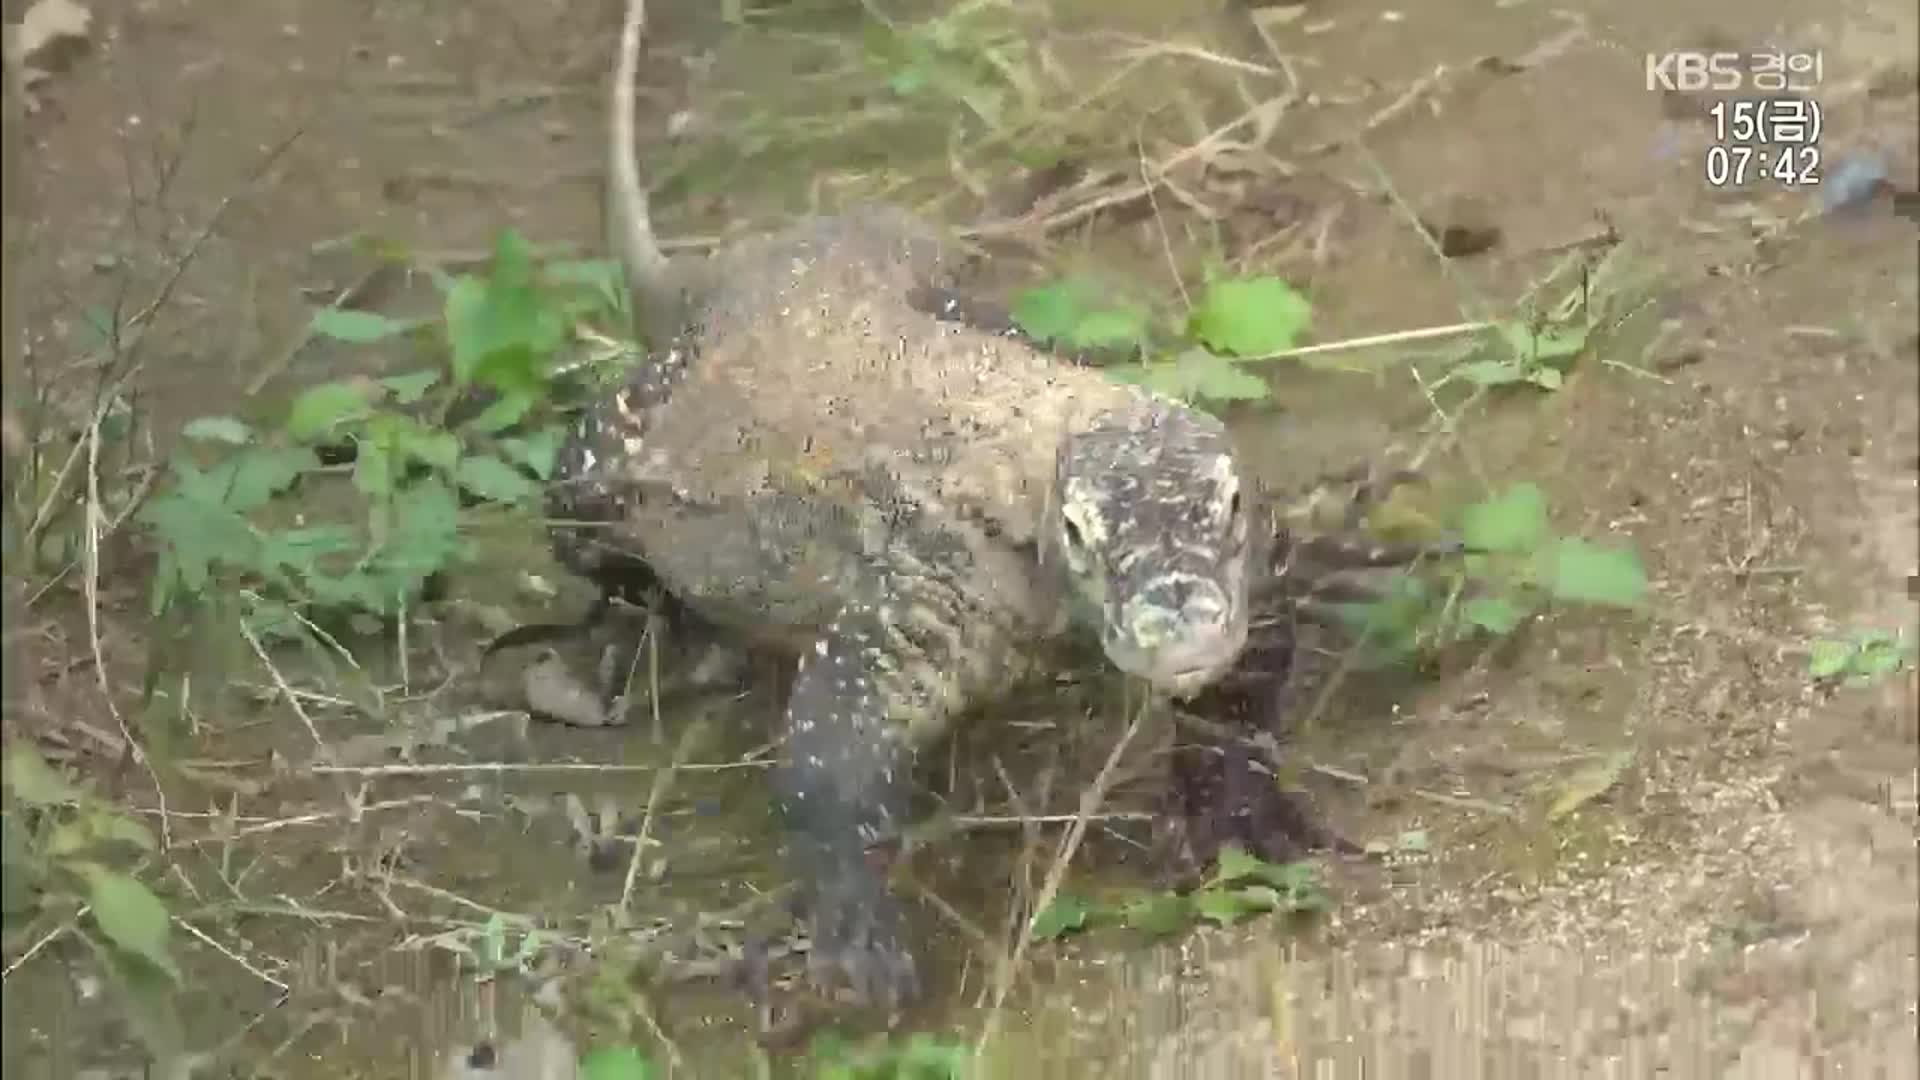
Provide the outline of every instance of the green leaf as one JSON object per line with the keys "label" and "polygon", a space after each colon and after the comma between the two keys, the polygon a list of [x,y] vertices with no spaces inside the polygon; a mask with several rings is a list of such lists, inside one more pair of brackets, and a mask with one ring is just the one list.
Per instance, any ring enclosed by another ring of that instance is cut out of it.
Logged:
{"label": "green leaf", "polygon": [[499,236],[489,278],[484,281],[469,277],[459,279],[447,296],[444,314],[455,380],[460,385],[478,382],[505,390],[535,391],[543,381],[547,359],[565,343],[567,328],[560,305],[546,295],[533,279],[530,251],[523,238],[509,229]]}
{"label": "green leaf", "polygon": [[1852,665],[1855,653],[1854,645],[1850,642],[1837,640],[1819,640],[1812,645],[1808,667],[1809,675],[1818,681],[1837,678],[1849,670]]}
{"label": "green leaf", "polygon": [[1507,596],[1480,596],[1467,601],[1462,610],[1462,616],[1466,622],[1497,636],[1503,636],[1514,632],[1529,613]]}
{"label": "green leaf", "polygon": [[1120,911],[1121,922],[1130,928],[1155,936],[1168,936],[1185,930],[1193,917],[1193,909],[1186,897],[1170,892],[1159,892],[1140,896],[1126,903]]}
{"label": "green leaf", "polygon": [[1857,677],[1863,680],[1876,679],[1903,669],[1912,658],[1911,644],[1902,642],[1896,637],[1883,632],[1873,631],[1861,634],[1856,643],[1852,665]]}
{"label": "green leaf", "polygon": [[372,344],[407,333],[420,325],[417,321],[393,319],[381,313],[334,307],[316,309],[309,324],[313,333],[351,344]]}
{"label": "green leaf", "polygon": [[925,69],[915,66],[904,68],[894,73],[888,80],[888,88],[894,94],[904,98],[913,96],[925,89],[929,81]]}
{"label": "green leaf", "polygon": [[1505,493],[1467,508],[1462,519],[1461,540],[1468,549],[1484,552],[1522,553],[1534,550],[1546,538],[1548,526],[1546,497],[1537,485],[1524,482],[1512,486]]}
{"label": "green leaf", "polygon": [[431,476],[405,487],[394,501],[395,519],[391,532],[362,580],[343,579],[342,589],[372,602],[364,605],[367,611],[392,615],[392,604],[400,595],[412,596],[426,579],[463,555],[464,548],[459,529],[460,512],[457,497],[443,481]]}
{"label": "green leaf", "polygon": [[556,464],[559,451],[566,438],[566,430],[557,426],[550,426],[536,431],[524,438],[510,438],[501,440],[500,448],[516,462],[525,466],[543,481],[551,479]]}
{"label": "green leaf", "polygon": [[899,1074],[908,1077],[924,1077],[928,1080],[959,1080],[966,1075],[972,1056],[971,1048],[963,1043],[944,1041],[922,1031],[911,1036],[899,1056]]}
{"label": "green leaf", "polygon": [[1524,323],[1509,322],[1502,324],[1501,330],[1513,357],[1528,365],[1546,365],[1564,370],[1565,363],[1584,349],[1588,335],[1584,328],[1558,329],[1551,327],[1544,327],[1538,330]]}
{"label": "green leaf", "polygon": [[97,806],[84,806],[80,814],[55,826],[47,835],[45,853],[55,859],[68,857],[104,844],[127,844],[145,851],[157,850],[151,832],[138,822]]}
{"label": "green leaf", "polygon": [[355,488],[370,498],[382,499],[391,495],[397,486],[400,472],[400,461],[390,441],[369,439],[360,442],[354,463],[353,482]]}
{"label": "green leaf", "polygon": [[371,496],[380,497],[390,494],[406,475],[407,466],[414,460],[444,471],[452,470],[458,461],[461,447],[458,438],[451,433],[432,428],[410,417],[393,413],[382,413],[372,417],[360,442],[354,477],[356,488]]}
{"label": "green leaf", "polygon": [[1510,360],[1481,360],[1461,364],[1449,373],[1448,378],[1458,378],[1478,386],[1490,387],[1512,384],[1528,380],[1528,372],[1522,365]]}
{"label": "green leaf", "polygon": [[1289,869],[1294,871],[1300,879],[1299,883],[1282,888],[1281,910],[1298,913],[1325,911],[1332,907],[1331,899],[1319,881],[1317,871],[1310,863],[1289,864]]}
{"label": "green leaf", "polygon": [[650,1080],[655,1074],[653,1065],[638,1049],[630,1046],[597,1047],[580,1058],[579,1080]]}
{"label": "green leaf", "polygon": [[1387,657],[1397,656],[1414,649],[1423,624],[1433,612],[1436,599],[1428,585],[1418,577],[1402,576],[1393,579],[1386,594],[1371,602],[1334,604],[1332,609],[1350,633]]}
{"label": "green leaf", "polygon": [[465,423],[462,427],[481,434],[495,434],[510,428],[524,418],[538,402],[536,394],[520,391],[510,391],[504,393],[477,415]]}
{"label": "green leaf", "polygon": [[411,487],[408,491],[408,500],[401,507],[394,535],[402,537],[450,537],[457,534],[459,523],[459,506],[457,498],[448,486],[436,479],[428,479]]}
{"label": "green leaf", "polygon": [[553,340],[538,347],[525,343],[501,347],[491,352],[473,373],[472,382],[505,392],[527,395],[536,399],[547,392],[546,371],[548,361],[564,342],[557,335]]}
{"label": "green leaf", "polygon": [[355,551],[360,547],[359,538],[348,528],[337,524],[265,533],[262,539],[259,561],[266,567],[294,569],[302,576],[309,576],[319,571],[321,561],[327,557]]}
{"label": "green leaf", "polygon": [[301,394],[292,405],[286,427],[288,435],[297,441],[306,442],[325,434],[341,423],[364,418],[369,412],[368,391],[363,385],[347,382],[332,382],[313,387]]}
{"label": "green leaf", "polygon": [[537,490],[536,485],[513,467],[500,459],[488,456],[470,456],[460,460],[454,474],[456,483],[477,496],[494,502],[513,503],[528,497]]}
{"label": "green leaf", "polygon": [[1553,548],[1545,583],[1550,593],[1558,599],[1620,607],[1635,607],[1641,603],[1648,590],[1647,577],[1638,557],[1631,549],[1603,547],[1579,538],[1564,538]]}
{"label": "green leaf", "polygon": [[171,552],[162,549],[156,560],[156,571],[152,577],[149,588],[149,616],[158,617],[167,611],[181,591],[181,576],[175,564],[175,558]]}
{"label": "green leaf", "polygon": [[16,798],[32,806],[70,805],[78,801],[82,794],[67,779],[63,773],[46,762],[37,750],[23,740],[11,740],[6,756],[5,769],[7,785]]}
{"label": "green leaf", "polygon": [[119,948],[142,958],[177,981],[180,975],[169,950],[170,920],[165,906],[156,895],[138,880],[96,864],[84,863],[75,867],[87,883],[93,919],[103,934]]}
{"label": "green leaf", "polygon": [[402,405],[408,405],[416,402],[440,380],[440,371],[430,369],[384,377],[378,381],[391,392],[396,403]]}
{"label": "green leaf", "polygon": [[1271,391],[1264,379],[1248,371],[1231,359],[1200,349],[1189,349],[1170,360],[1112,366],[1105,369],[1110,377],[1118,381],[1142,385],[1156,392],[1182,400],[1250,401],[1269,398]]}
{"label": "green leaf", "polygon": [[1312,863],[1304,861],[1296,861],[1278,865],[1264,864],[1266,869],[1262,876],[1266,882],[1298,898],[1319,889],[1319,875],[1317,867]]}
{"label": "green leaf", "polygon": [[182,431],[184,437],[192,440],[218,442],[234,445],[244,445],[252,440],[254,433],[248,425],[236,418],[224,416],[201,417],[185,425]]}
{"label": "green leaf", "polygon": [[96,840],[105,843],[124,843],[148,852],[157,851],[157,844],[150,830],[142,823],[116,813],[100,812],[88,816],[88,825]]}
{"label": "green leaf", "polygon": [[368,426],[366,441],[376,442],[390,449],[401,464],[410,461],[419,461],[433,467],[445,470],[453,469],[460,455],[460,442],[453,434],[426,425],[410,417],[390,413],[375,416]]}
{"label": "green leaf", "polygon": [[482,333],[484,314],[488,297],[486,281],[470,275],[459,275],[453,281],[443,302],[443,318],[450,346],[452,371],[457,384],[464,385],[469,382],[486,354],[488,344]]}
{"label": "green leaf", "polygon": [[312,575],[305,583],[315,605],[324,609],[367,613],[384,617],[395,612],[396,602],[415,588],[422,577],[408,577],[404,566],[395,567],[376,561],[373,568],[385,573],[355,571],[337,577],[321,574]]}
{"label": "green leaf", "polygon": [[1829,639],[1815,642],[1811,648],[1808,665],[1809,675],[1815,680],[1826,681],[1844,678],[1853,683],[1865,684],[1903,669],[1911,662],[1915,651],[1913,644],[1894,635],[1879,631],[1863,631],[1846,640]]}
{"label": "green leaf", "polygon": [[[235,486],[232,482],[214,487],[213,478],[175,460],[177,488],[154,498],[142,511],[139,518],[161,543],[153,597],[157,612],[178,593],[196,594],[206,586],[214,562],[246,566],[259,545],[250,523],[225,501]],[[235,462],[224,463],[229,476],[235,475]]]}
{"label": "green leaf", "polygon": [[0,919],[11,928],[17,918],[30,917],[39,910],[41,892],[45,887],[47,876],[45,861],[36,856],[33,839],[23,819],[25,815],[0,812],[0,866],[5,869],[0,874]]}
{"label": "green leaf", "polygon": [[460,459],[461,445],[458,437],[449,432],[435,430],[417,423],[407,425],[399,445],[408,457],[437,469],[448,470],[455,468]]}
{"label": "green leaf", "polygon": [[620,262],[612,259],[595,260],[557,260],[546,265],[541,272],[544,279],[556,285],[576,286],[597,289],[614,289],[620,287],[623,281],[623,272]]}
{"label": "green leaf", "polygon": [[1077,279],[1064,279],[1044,285],[1028,288],[1016,294],[1010,312],[1011,319],[1024,333],[1038,341],[1047,342],[1066,339],[1086,315],[1093,290],[1089,284]]}
{"label": "green leaf", "polygon": [[1146,341],[1148,329],[1147,313],[1138,309],[1116,309],[1089,312],[1076,322],[1066,336],[1066,340],[1072,347],[1084,349],[1117,349],[1138,347]]}
{"label": "green leaf", "polygon": [[1189,317],[1189,333],[1215,352],[1244,357],[1259,357],[1292,349],[1310,323],[1311,306],[1307,299],[1278,277],[1262,276],[1212,281]]}
{"label": "green leaf", "polygon": [[490,286],[501,288],[523,288],[532,284],[534,279],[533,252],[531,245],[516,229],[502,229],[496,238],[490,270]]}
{"label": "green leaf", "polygon": [[47,855],[54,859],[65,859],[84,851],[91,845],[92,835],[82,822],[77,820],[67,820],[57,824],[48,832],[44,848]]}
{"label": "green leaf", "polygon": [[1249,879],[1260,879],[1269,865],[1235,844],[1221,848],[1218,854],[1214,878],[1218,882],[1230,884]]}
{"label": "green leaf", "polygon": [[1254,907],[1259,912],[1271,912],[1282,909],[1286,905],[1282,890],[1268,884],[1250,884],[1237,887],[1231,891],[1236,898],[1244,904]]}
{"label": "green leaf", "polygon": [[224,485],[223,505],[233,510],[244,512],[262,506],[291,487],[300,476],[318,464],[311,450],[304,448],[262,448],[243,452],[208,473],[210,480]]}
{"label": "green leaf", "polygon": [[[1226,846],[1219,851],[1212,888],[1232,886],[1244,888],[1255,885],[1270,891],[1277,890],[1271,898],[1270,908],[1300,909],[1318,906],[1314,898],[1318,892],[1317,872],[1311,863],[1301,862],[1274,864],[1254,856],[1237,846]],[[1263,892],[1256,895],[1264,902],[1269,897]]]}
{"label": "green leaf", "polygon": [[1271,890],[1261,885],[1244,889],[1225,889],[1217,888],[1198,891],[1190,897],[1193,909],[1200,918],[1212,921],[1221,926],[1231,925],[1250,915],[1259,914],[1273,909],[1276,902]]}
{"label": "green leaf", "polygon": [[1049,941],[1083,929],[1092,910],[1085,900],[1071,894],[1059,893],[1047,908],[1035,915],[1030,930],[1030,937],[1036,941]]}

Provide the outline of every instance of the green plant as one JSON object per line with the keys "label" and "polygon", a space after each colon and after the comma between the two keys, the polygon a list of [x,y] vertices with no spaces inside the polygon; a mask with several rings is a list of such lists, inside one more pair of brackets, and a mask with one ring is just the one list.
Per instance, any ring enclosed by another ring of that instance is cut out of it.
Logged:
{"label": "green plant", "polygon": [[884,1037],[855,1044],[833,1032],[825,1032],[814,1038],[808,1057],[808,1072],[818,1080],[958,1080],[968,1075],[972,1057],[971,1048],[961,1043],[941,1039],[925,1033],[916,1033],[904,1041]]}
{"label": "green plant", "polygon": [[1545,494],[1533,483],[1518,483],[1502,493],[1465,508],[1456,527],[1466,554],[1397,578],[1383,597],[1371,602],[1338,606],[1338,614],[1363,641],[1366,654],[1376,662],[1401,661],[1479,635],[1498,637],[1510,634],[1553,602],[1576,603],[1632,609],[1641,606],[1649,585],[1638,555],[1628,548],[1605,546],[1580,538],[1559,536],[1551,531]]}
{"label": "green plant", "polygon": [[424,939],[424,944],[444,950],[458,957],[463,966],[473,971],[478,982],[487,982],[503,974],[528,972],[550,941],[549,934],[526,924],[495,911],[480,928],[459,927]]}
{"label": "green plant", "polygon": [[638,1049],[627,1045],[595,1047],[583,1055],[579,1064],[580,1080],[649,1080],[657,1074],[650,1060]]}
{"label": "green plant", "polygon": [[1023,332],[1036,340],[1084,350],[1132,350],[1148,344],[1151,316],[1143,306],[1103,301],[1099,284],[1085,278],[1071,277],[1024,289],[1015,297],[1010,315]]}
{"label": "green plant", "polygon": [[48,763],[32,748],[16,741],[7,751],[4,770],[5,806],[0,812],[0,896],[4,897],[5,953],[16,958],[28,944],[69,930],[91,947],[126,999],[139,1031],[157,1053],[175,1041],[178,1025],[172,1018],[171,995],[182,977],[171,948],[171,918],[164,902],[135,875],[158,848],[147,828]]}
{"label": "green plant", "polygon": [[[1551,305],[1539,307],[1532,302],[1537,289],[1520,305],[1529,315],[1496,321],[1463,347],[1441,358],[1446,372],[1432,383],[1432,391],[1457,381],[1482,389],[1525,384],[1550,391],[1559,389],[1574,365],[1598,334],[1610,334],[1643,308],[1651,294],[1654,271],[1628,244],[1613,245],[1595,265],[1578,252],[1567,257],[1543,280],[1541,288],[1578,276]],[[1630,369],[1628,365],[1607,359],[1608,365]]]}
{"label": "green plant", "polygon": [[1456,379],[1482,388],[1526,383],[1547,390],[1559,390],[1574,360],[1586,347],[1591,327],[1583,322],[1563,326],[1550,322],[1525,322],[1509,320],[1497,323],[1480,341],[1470,346],[1449,371],[1433,385],[1435,390]]}
{"label": "green plant", "polygon": [[1032,116],[1047,98],[1037,83],[1030,34],[1008,16],[1011,10],[994,4],[965,3],[939,16],[917,24],[897,25],[869,22],[866,38],[867,61],[885,77],[887,90],[901,100],[925,100],[960,107],[989,132],[999,132]]}
{"label": "green plant", "polygon": [[1029,337],[1078,350],[1140,352],[1142,360],[1111,365],[1106,370],[1116,380],[1135,383],[1180,399],[1201,402],[1259,401],[1270,397],[1270,388],[1247,364],[1293,348],[1311,320],[1311,304],[1278,277],[1211,279],[1184,320],[1159,324],[1143,306],[1102,302],[1099,288],[1084,279],[1068,278],[1028,288],[1016,296],[1011,316]]}
{"label": "green plant", "polygon": [[1204,919],[1223,926],[1265,913],[1301,913],[1326,910],[1330,902],[1319,882],[1316,867],[1305,862],[1277,865],[1260,860],[1237,847],[1226,847],[1218,855],[1215,871],[1201,886],[1188,893],[1127,890],[1098,903],[1070,894],[1061,894],[1034,918],[1029,932],[1035,940],[1053,940],[1075,932],[1101,926],[1122,926],[1157,936],[1176,934]]}
{"label": "green plant", "polygon": [[526,508],[554,467],[565,429],[549,414],[578,323],[620,314],[624,295],[615,266],[597,263],[534,264],[524,240],[511,232],[501,235],[485,276],[434,274],[444,302],[437,320],[398,319],[374,312],[321,309],[313,317],[314,332],[351,345],[405,342],[424,355],[426,366],[402,374],[327,382],[299,393],[277,427],[263,431],[235,417],[205,417],[185,427],[186,444],[170,461],[171,482],[139,514],[159,549],[150,602],[156,614],[204,596],[211,585],[248,600],[246,614],[262,632],[298,636],[302,619],[358,615],[390,620],[418,601],[428,580],[470,553],[465,535],[471,507]]}
{"label": "green plant", "polygon": [[1808,662],[1808,673],[1817,683],[1863,686],[1904,669],[1914,662],[1916,654],[1915,642],[1902,639],[1901,635],[1869,630],[1856,632],[1847,638],[1816,640],[1811,649]]}

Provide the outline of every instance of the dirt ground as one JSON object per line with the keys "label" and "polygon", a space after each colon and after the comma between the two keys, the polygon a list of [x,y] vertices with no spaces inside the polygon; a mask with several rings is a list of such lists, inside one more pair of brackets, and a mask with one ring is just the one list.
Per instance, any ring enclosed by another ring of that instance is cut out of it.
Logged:
{"label": "dirt ground", "polygon": [[[1547,488],[1561,530],[1630,541],[1647,560],[1656,599],[1644,618],[1570,612],[1418,684],[1353,685],[1295,745],[1317,805],[1349,837],[1425,836],[1422,850],[1327,865],[1338,905],[1324,925],[1296,934],[1264,921],[1155,948],[1047,947],[1005,1028],[1006,1076],[1920,1076],[1920,679],[1911,668],[1867,687],[1815,686],[1806,664],[1814,642],[1872,628],[1914,636],[1920,552],[1920,267],[1911,199],[1920,171],[1920,16],[1910,4],[1696,1],[1388,5],[1309,4],[1263,25],[1298,82],[1269,139],[1293,170],[1277,200],[1233,220],[1244,232],[1308,223],[1277,269],[1312,291],[1320,340],[1445,324],[1518,295],[1561,253],[1607,230],[1635,245],[1659,277],[1640,337],[1588,359],[1558,392],[1503,397],[1471,419],[1450,467],[1494,484],[1529,478]],[[332,242],[362,229],[427,252],[481,251],[508,224],[541,242],[592,248],[597,227],[601,77],[618,17],[613,2],[342,4],[144,0],[95,14],[85,48],[63,56],[8,128],[8,406],[30,379],[52,387],[43,415],[71,417],[99,364],[89,312],[142,305],[196,252],[152,322],[132,394],[141,429],[160,439],[197,415],[257,407],[326,360],[291,348],[310,310],[353,280]],[[491,989],[406,999],[410,1035],[370,1037],[393,976],[343,924],[314,923],[284,967],[250,963],[244,920],[225,946],[182,940],[212,979],[185,996],[199,1044],[248,1048],[231,1075],[423,1075],[506,1012]],[[1703,46],[1821,50],[1826,197],[1855,169],[1880,168],[1891,190],[1828,214],[1819,191],[1707,186],[1702,104],[1645,88],[1646,53]],[[8,731],[99,772],[137,804],[152,791],[112,765],[125,742],[98,689],[138,690],[144,587],[131,570],[109,584],[105,679],[95,678],[77,583],[59,585],[8,624]],[[118,1075],[126,1029],[100,1009],[86,955],[58,948],[7,969],[7,1075]],[[1351,395],[1311,373],[1280,381],[1280,412],[1244,418],[1245,445],[1275,479],[1405,431],[1408,414],[1316,414]],[[703,4],[660,2],[646,76],[656,111],[700,121],[705,93],[769,91]],[[1240,7],[1138,4],[1077,6],[1144,40],[1186,40],[1265,64],[1270,56]],[[664,229],[687,238],[833,196],[844,176],[826,174],[799,194],[748,176],[740,193],[663,197]],[[1501,240],[1487,255],[1441,261],[1409,221],[1409,212],[1493,222]],[[1100,247],[1168,279],[1152,221],[1108,225]],[[544,874],[544,864],[487,866],[493,835],[474,825],[479,855],[435,884]],[[1546,809],[1618,750],[1631,753],[1598,795],[1563,817]],[[540,748],[619,759],[614,743],[541,732]],[[407,823],[370,817],[337,843],[386,845]],[[268,784],[245,791],[260,821],[293,815]],[[175,797],[175,815],[226,809],[232,790]],[[1177,77],[1218,78],[1217,64],[1174,58]],[[491,1075],[573,1075],[509,1062]],[[931,1027],[972,1016],[958,994]],[[106,557],[137,569],[137,550],[122,540]],[[9,573],[9,604],[39,588]]]}

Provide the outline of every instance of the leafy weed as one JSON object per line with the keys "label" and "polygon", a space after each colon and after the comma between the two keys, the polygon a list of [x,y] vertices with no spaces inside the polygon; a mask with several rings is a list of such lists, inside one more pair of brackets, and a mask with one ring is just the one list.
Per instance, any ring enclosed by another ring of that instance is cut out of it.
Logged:
{"label": "leafy weed", "polygon": [[578,1075],[584,1080],[650,1080],[658,1074],[651,1062],[640,1050],[631,1046],[622,1045],[594,1048],[583,1055],[580,1061]]}
{"label": "leafy weed", "polygon": [[1640,310],[1650,294],[1651,271],[1626,244],[1612,246],[1598,263],[1590,266],[1580,255],[1570,256],[1546,278],[1548,284],[1578,274],[1578,279],[1552,305],[1531,309],[1528,316],[1497,321],[1485,333],[1442,360],[1447,371],[1432,384],[1435,391],[1454,381],[1482,389],[1526,385],[1549,391],[1557,390],[1598,335],[1613,331]]}
{"label": "leafy weed", "polygon": [[968,1075],[972,1056],[971,1048],[962,1043],[941,1039],[926,1033],[917,1033],[904,1040],[884,1038],[855,1043],[833,1032],[826,1032],[814,1038],[808,1058],[808,1074],[818,1080],[958,1080]]}
{"label": "leafy weed", "polygon": [[1101,926],[1120,926],[1159,937],[1177,934],[1204,920],[1224,926],[1267,913],[1291,914],[1324,911],[1331,905],[1312,863],[1300,862],[1279,865],[1265,862],[1234,846],[1221,850],[1214,872],[1201,886],[1187,893],[1143,891],[1124,891],[1105,902],[1098,903],[1073,894],[1061,894],[1034,918],[1029,935],[1043,942]]}
{"label": "leafy weed", "polygon": [[136,876],[139,867],[158,852],[155,839],[145,826],[74,781],[22,741],[7,750],[4,771],[5,807],[0,812],[0,836],[4,842],[0,863],[6,954],[17,957],[29,938],[38,938],[65,923],[97,954],[128,1003],[136,1027],[157,1054],[178,1040],[179,1025],[171,1003],[182,976],[171,945],[171,916],[164,901]]}
{"label": "leafy weed", "polygon": [[478,982],[488,982],[503,974],[527,973],[549,943],[549,937],[537,928],[511,925],[506,915],[496,912],[478,929],[458,928],[424,938],[423,944],[444,950],[458,957],[464,967],[473,971]]}
{"label": "leafy weed", "polygon": [[[436,276],[444,304],[439,320],[401,320],[373,312],[322,309],[312,319],[314,332],[353,345],[410,339],[429,359],[422,369],[378,378],[350,378],[312,386],[296,396],[278,424],[262,429],[232,416],[204,417],[185,427],[185,445],[169,462],[170,482],[138,515],[159,549],[150,602],[155,615],[205,597],[215,585],[226,596],[249,597],[247,616],[265,633],[299,636],[303,620],[360,616],[388,622],[419,601],[429,579],[470,555],[467,521],[481,509],[527,510],[554,467],[564,430],[553,413],[578,323],[620,314],[617,271],[588,262],[535,266],[524,239],[507,231],[484,275]],[[298,508],[284,505],[299,493]]]}
{"label": "leafy weed", "polygon": [[1464,556],[1400,578],[1378,600],[1338,606],[1339,615],[1362,640],[1366,657],[1374,663],[1406,661],[1473,637],[1506,637],[1554,603],[1573,603],[1634,610],[1642,606],[1649,587],[1644,567],[1634,550],[1552,533],[1545,494],[1537,485],[1523,482],[1461,511],[1456,529],[1465,550]]}
{"label": "leafy weed", "polygon": [[1847,637],[1816,641],[1811,648],[1808,664],[1808,675],[1818,683],[1829,685],[1865,686],[1905,669],[1915,663],[1916,645],[1900,635],[1871,630],[1857,632]]}
{"label": "leafy weed", "polygon": [[1037,110],[1045,98],[1037,82],[1029,35],[992,5],[961,5],[956,10],[921,23],[896,26],[869,24],[866,49],[870,65],[885,78],[886,89],[899,100],[931,102],[944,110],[961,110],[988,132],[1000,132]]}
{"label": "leafy weed", "polygon": [[1587,347],[1589,328],[1584,325],[1557,326],[1508,320],[1498,323],[1481,342],[1471,347],[1435,385],[1435,389],[1457,380],[1480,388],[1527,384],[1546,390],[1559,390],[1576,357]]}
{"label": "leafy weed", "polygon": [[1098,288],[1084,279],[1068,278],[1031,287],[1017,294],[1011,311],[1015,324],[1034,340],[1077,351],[1141,356],[1138,360],[1108,365],[1109,376],[1187,401],[1206,403],[1261,401],[1271,396],[1267,382],[1247,365],[1293,348],[1311,321],[1311,306],[1307,299],[1277,277],[1258,276],[1211,280],[1184,320],[1157,319],[1144,306],[1103,301]]}

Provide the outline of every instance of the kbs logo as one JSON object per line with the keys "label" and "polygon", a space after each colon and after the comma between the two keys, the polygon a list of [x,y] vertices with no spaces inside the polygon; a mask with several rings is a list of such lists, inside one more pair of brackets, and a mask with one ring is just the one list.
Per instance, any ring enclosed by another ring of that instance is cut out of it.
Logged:
{"label": "kbs logo", "polygon": [[1649,91],[1712,92],[1737,91],[1743,87],[1746,71],[1743,54],[1736,52],[1700,52],[1680,51],[1661,54],[1648,54],[1645,61],[1646,87]]}

